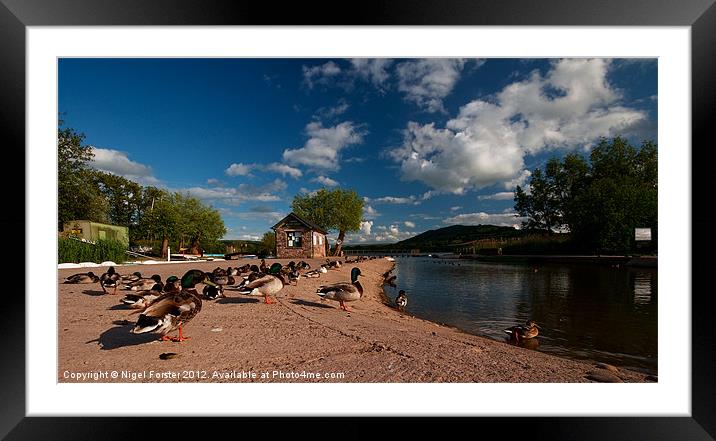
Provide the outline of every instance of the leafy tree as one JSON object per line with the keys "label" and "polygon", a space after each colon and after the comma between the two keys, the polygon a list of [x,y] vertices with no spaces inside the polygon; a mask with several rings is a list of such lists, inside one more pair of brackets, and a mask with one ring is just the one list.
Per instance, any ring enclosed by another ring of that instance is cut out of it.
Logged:
{"label": "leafy tree", "polygon": [[334,251],[334,255],[339,255],[347,232],[360,230],[360,223],[362,219],[363,201],[355,191],[337,188],[330,190],[324,188],[319,190],[314,194],[296,195],[292,203],[292,208],[295,213],[309,220],[325,230],[333,230],[338,231],[337,245]]}
{"label": "leafy tree", "polygon": [[270,255],[276,255],[276,236],[274,231],[267,231],[263,236],[261,241],[261,245],[263,254]]}
{"label": "leafy tree", "polygon": [[655,234],[658,220],[657,197],[657,146],[647,141],[638,149],[619,136],[611,140],[601,139],[591,153],[589,164],[582,156],[575,154],[567,155],[563,160],[553,159],[546,164],[544,173],[539,169],[534,170],[530,182],[531,190],[529,194],[520,187],[515,190],[515,210],[529,219],[523,224],[530,228],[544,228],[550,230],[564,228],[571,232],[573,243],[587,252],[628,252],[634,245],[634,227],[650,227]]}
{"label": "leafy tree", "polygon": [[192,254],[202,254],[201,243],[214,243],[226,234],[226,229],[219,212],[211,207],[206,206],[197,199],[188,195],[183,196],[177,193],[175,196],[178,220],[178,231],[182,237],[188,239],[190,245],[188,250]]}
{"label": "leafy tree", "polygon": [[60,120],[58,134],[58,230],[62,230],[64,222],[76,219],[83,219],[100,222],[106,222],[108,206],[107,202],[92,183],[92,172],[86,164],[93,159],[92,147],[84,144],[85,135],[77,132],[73,128],[62,127],[64,123]]}
{"label": "leafy tree", "polygon": [[138,220],[138,210],[142,195],[142,186],[121,176],[103,172],[97,171],[92,173],[93,180],[96,187],[107,202],[108,208],[107,216],[110,223],[117,225],[129,226],[135,224]]}
{"label": "leafy tree", "polygon": [[166,258],[168,253],[169,240],[177,240],[179,235],[179,214],[174,195],[172,195],[165,191],[152,187],[148,187],[143,189],[141,198],[140,209],[141,216],[138,221],[137,230],[137,234],[141,237],[161,238],[161,254],[162,258]]}

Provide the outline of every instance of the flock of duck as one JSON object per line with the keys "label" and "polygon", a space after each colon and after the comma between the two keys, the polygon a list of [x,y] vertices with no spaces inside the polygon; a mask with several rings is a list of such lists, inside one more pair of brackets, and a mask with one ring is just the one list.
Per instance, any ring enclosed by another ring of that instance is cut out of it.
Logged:
{"label": "flock of duck", "polygon": [[[300,278],[317,278],[331,270],[338,270],[344,264],[339,260],[326,259],[326,263],[313,270],[305,260],[298,263],[291,261],[285,266],[275,262],[269,268],[263,258],[260,264],[225,269],[218,267],[211,272],[194,269],[188,271],[180,278],[171,275],[163,283],[160,276],[155,274],[146,279],[138,272],[128,275],[120,275],[112,265],[106,272],[99,277],[92,272],[74,274],[66,278],[64,283],[99,283],[104,293],[108,293],[108,287],[115,295],[119,286],[130,291],[119,301],[140,314],[132,332],[136,334],[153,332],[161,335],[163,341],[183,341],[189,338],[183,335],[183,326],[196,316],[202,308],[202,300],[214,300],[225,296],[224,291],[226,286],[233,286],[240,294],[264,297],[264,304],[276,303],[270,298],[289,284],[297,285]],[[342,310],[350,311],[344,303],[361,300],[364,290],[357,278],[362,275],[359,267],[352,267],[350,280],[318,286],[316,294],[323,299],[338,301]],[[519,342],[536,337],[540,328],[534,320],[528,320],[525,324],[511,327],[504,330],[514,342]],[[396,308],[402,312],[407,305],[407,293],[401,289],[395,300]],[[383,274],[384,283],[395,286],[396,275],[391,275],[392,269]],[[346,259],[345,264],[356,263],[376,258],[360,256],[354,260]],[[196,289],[197,284],[204,284],[201,295]],[[178,329],[178,338],[166,335]]]}
{"label": "flock of duck", "polygon": [[[152,332],[160,334],[163,341],[183,341],[189,338],[183,335],[183,326],[200,312],[203,300],[213,300],[225,296],[224,291],[226,286],[233,286],[240,294],[264,297],[264,303],[269,304],[276,303],[270,298],[289,284],[297,284],[300,278],[317,278],[331,270],[338,270],[342,264],[339,260],[332,261],[328,259],[318,268],[312,270],[310,264],[302,260],[297,264],[292,261],[285,267],[279,263],[274,263],[269,268],[263,258],[260,265],[245,265],[241,267],[223,269],[219,267],[210,272],[194,269],[188,271],[180,278],[171,275],[163,283],[160,276],[156,274],[148,278],[143,277],[139,271],[129,275],[120,275],[112,265],[106,272],[99,277],[92,272],[73,274],[65,279],[63,283],[99,283],[104,293],[109,293],[108,288],[114,295],[120,286],[129,291],[120,301],[140,314],[132,332],[136,334]],[[357,278],[362,275],[359,267],[352,267],[350,281],[321,285],[315,293],[323,299],[338,301],[342,310],[349,311],[345,303],[360,300],[363,294],[363,288]],[[170,337],[166,335],[178,329],[178,337]],[[197,283],[204,285],[201,295],[196,288]],[[363,258],[352,262],[348,259],[346,263],[359,263]]]}

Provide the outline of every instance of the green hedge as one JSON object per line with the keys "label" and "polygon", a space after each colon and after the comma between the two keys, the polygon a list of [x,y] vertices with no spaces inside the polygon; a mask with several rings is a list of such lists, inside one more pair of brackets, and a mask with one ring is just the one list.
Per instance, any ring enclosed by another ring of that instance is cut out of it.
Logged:
{"label": "green hedge", "polygon": [[127,258],[126,252],[127,248],[125,244],[119,241],[113,240],[97,240],[95,244],[87,243],[75,239],[67,238],[58,238],[58,263],[70,263],[91,262],[100,263],[104,261],[112,261],[116,263],[123,263]]}

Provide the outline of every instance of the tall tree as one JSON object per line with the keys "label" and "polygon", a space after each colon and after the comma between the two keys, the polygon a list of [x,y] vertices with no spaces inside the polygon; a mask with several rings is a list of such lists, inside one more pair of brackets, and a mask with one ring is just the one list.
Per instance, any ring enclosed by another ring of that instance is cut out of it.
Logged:
{"label": "tall tree", "polygon": [[263,252],[267,255],[276,255],[276,235],[274,231],[269,231],[264,233],[261,241],[261,245]]}
{"label": "tall tree", "polygon": [[161,239],[161,254],[162,258],[166,258],[168,254],[169,241],[173,239],[178,239],[179,233],[179,214],[174,195],[172,195],[165,191],[157,189],[153,187],[143,189],[141,206],[146,207],[139,211],[142,213],[137,225],[137,233],[138,237],[149,237]]}
{"label": "tall tree", "polygon": [[60,120],[58,134],[58,229],[62,230],[64,222],[71,220],[79,219],[103,222],[107,222],[107,214],[108,204],[93,183],[92,171],[88,167],[87,163],[93,159],[92,147],[84,144],[85,135],[67,127],[63,127],[64,122]]}
{"label": "tall tree", "polygon": [[226,229],[219,212],[211,207],[205,205],[195,198],[188,195],[175,194],[179,229],[181,235],[188,239],[190,244],[189,252],[193,254],[202,254],[201,243],[214,243],[226,234]]}
{"label": "tall tree", "polygon": [[628,252],[634,245],[634,228],[649,227],[655,233],[658,226],[657,193],[657,146],[650,142],[644,142],[640,148],[633,147],[625,138],[616,137],[611,140],[601,139],[591,152],[589,164],[581,155],[573,154],[565,156],[562,161],[553,158],[546,164],[544,174],[541,169],[536,169],[531,177],[529,193],[518,187],[515,192],[515,210],[529,219],[523,225],[533,228],[565,228],[571,232],[573,243],[584,251],[593,252]]}
{"label": "tall tree", "polygon": [[363,201],[355,191],[337,188],[330,190],[323,188],[312,194],[299,194],[294,197],[292,208],[296,214],[309,220],[325,230],[333,230],[338,232],[337,244],[333,254],[340,255],[346,232],[359,231],[363,208]]}
{"label": "tall tree", "polygon": [[121,176],[99,171],[95,171],[91,174],[96,187],[107,202],[108,206],[107,218],[113,224],[127,226],[135,225],[138,220],[138,212],[142,194],[142,186]]}

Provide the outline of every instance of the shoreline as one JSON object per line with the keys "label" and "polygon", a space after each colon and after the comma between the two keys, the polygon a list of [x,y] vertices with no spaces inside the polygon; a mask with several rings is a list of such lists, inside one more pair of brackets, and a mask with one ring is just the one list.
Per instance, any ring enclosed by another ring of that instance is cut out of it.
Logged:
{"label": "shoreline", "polygon": [[[74,269],[58,269],[59,333],[58,382],[344,382],[426,382],[645,382],[657,379],[641,373],[598,363],[575,360],[514,346],[399,312],[383,289],[382,274],[396,264],[382,258],[343,266],[316,279],[300,279],[298,286],[287,286],[275,296],[276,304],[266,305],[251,297],[227,289],[227,298],[203,302],[202,311],[184,327],[191,340],[182,343],[159,342],[156,335],[136,335],[129,332],[137,318],[119,304],[120,295],[103,295],[99,284],[81,285],[62,284],[63,277],[80,271]],[[341,311],[335,301],[322,302],[314,292],[319,285],[347,279],[353,265],[361,268],[364,296],[360,301],[348,303],[350,312]],[[122,273],[140,271],[146,276],[157,273],[164,279],[172,274],[180,276],[188,269],[184,261],[162,265],[121,265]],[[66,373],[127,371],[136,375],[123,378],[68,378]],[[210,271],[217,267],[239,266],[252,260],[193,262],[195,268]],[[196,378],[140,377],[143,372],[205,372]],[[342,378],[311,378],[292,375],[301,372],[331,373]],[[279,373],[266,378],[236,375],[213,376],[217,373]],[[270,259],[267,263],[287,263],[288,259]],[[308,262],[315,268],[323,261],[314,258]],[[166,353],[178,354],[168,359],[159,358]]]}

